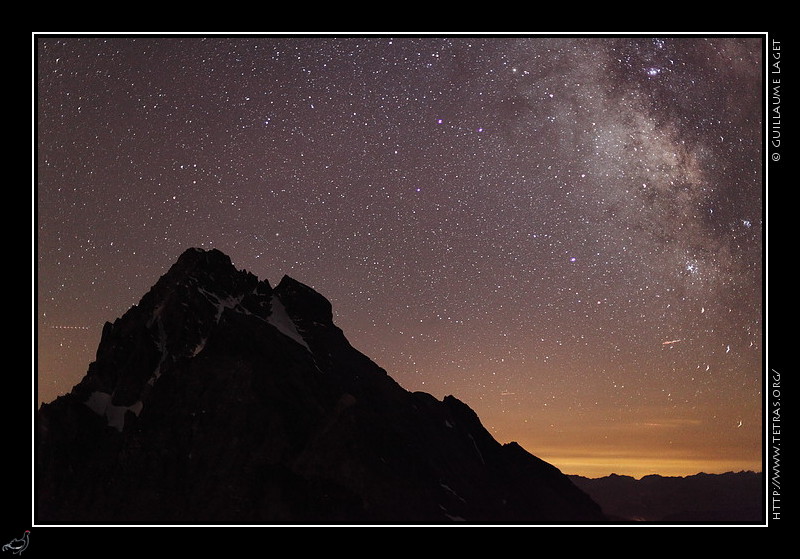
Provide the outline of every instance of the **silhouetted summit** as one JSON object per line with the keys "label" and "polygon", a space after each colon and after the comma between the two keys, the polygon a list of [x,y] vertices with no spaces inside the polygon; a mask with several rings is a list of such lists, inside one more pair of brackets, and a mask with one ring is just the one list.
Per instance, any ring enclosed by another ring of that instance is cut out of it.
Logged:
{"label": "silhouetted summit", "polygon": [[222,251],[189,249],[134,307],[104,328],[96,357],[83,380],[68,394],[42,406],[37,415],[36,447],[35,520],[41,524],[162,524],[300,524],[549,523],[603,522],[599,507],[558,470],[514,444],[498,444],[469,407],[451,395],[440,401],[427,393],[405,391],[386,372],[352,346],[334,322],[330,301],[309,287],[286,275],[275,288],[248,272],[236,269]]}

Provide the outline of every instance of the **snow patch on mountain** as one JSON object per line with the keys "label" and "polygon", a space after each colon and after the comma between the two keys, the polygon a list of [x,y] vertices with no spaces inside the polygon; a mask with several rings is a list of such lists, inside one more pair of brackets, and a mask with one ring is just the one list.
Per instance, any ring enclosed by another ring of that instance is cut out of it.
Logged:
{"label": "snow patch on mountain", "polygon": [[236,309],[240,305],[244,295],[236,296],[221,297],[200,287],[198,289],[211,303],[215,305],[217,309],[216,316],[217,323],[225,309]]}
{"label": "snow patch on mountain", "polygon": [[158,338],[156,341],[157,346],[161,354],[161,357],[148,383],[152,385],[160,376],[162,367],[167,357],[167,335],[162,321],[159,315],[155,319],[157,326]]}
{"label": "snow patch on mountain", "polygon": [[278,329],[282,333],[295,341],[310,351],[311,351],[305,340],[299,332],[295,324],[289,315],[280,299],[276,295],[272,295],[272,314],[268,317],[268,322]]}
{"label": "snow patch on mountain", "polygon": [[130,410],[138,417],[142,410],[143,406],[142,402],[138,401],[129,406],[119,406],[112,403],[112,395],[104,392],[96,391],[90,395],[88,400],[84,403],[95,413],[106,418],[107,424],[121,432],[124,426],[124,421],[126,413]]}

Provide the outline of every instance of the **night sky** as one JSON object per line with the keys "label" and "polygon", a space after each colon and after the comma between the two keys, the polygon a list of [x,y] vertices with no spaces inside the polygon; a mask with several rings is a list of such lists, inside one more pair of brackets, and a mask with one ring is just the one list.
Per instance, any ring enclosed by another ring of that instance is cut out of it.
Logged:
{"label": "night sky", "polygon": [[763,349],[764,36],[375,36],[34,36],[35,172],[34,198],[35,332],[38,402],[51,401],[77,384],[94,358],[103,324],[125,314],[188,247],[218,248],[236,264],[275,285],[285,273],[313,287],[332,302],[335,320],[351,342],[407,389],[459,397],[477,412],[486,428],[501,442],[515,441],[568,474],[682,475],[761,469]]}

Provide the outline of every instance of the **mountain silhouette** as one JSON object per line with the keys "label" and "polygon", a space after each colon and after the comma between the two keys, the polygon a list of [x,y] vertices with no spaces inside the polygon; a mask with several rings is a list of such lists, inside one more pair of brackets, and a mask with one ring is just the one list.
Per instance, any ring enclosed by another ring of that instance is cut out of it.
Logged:
{"label": "mountain silhouette", "polygon": [[656,475],[646,475],[640,479],[616,474],[594,479],[578,476],[568,476],[576,485],[585,491],[600,505],[607,516],[616,521],[683,523],[763,523],[765,519],[764,478],[761,472],[743,471],[720,474],[701,473],[684,477],[671,477]]}
{"label": "mountain silhouette", "polygon": [[246,271],[236,269],[224,252],[187,249],[139,302],[114,322],[104,325],[95,360],[73,391],[41,406],[36,415],[34,520],[39,524],[502,524],[602,523],[605,519],[598,505],[556,468],[532,455],[516,443],[501,444],[489,434],[474,411],[452,395],[440,400],[426,393],[407,391],[365,355],[353,348],[334,321],[330,301],[309,287],[286,275],[276,287]]}

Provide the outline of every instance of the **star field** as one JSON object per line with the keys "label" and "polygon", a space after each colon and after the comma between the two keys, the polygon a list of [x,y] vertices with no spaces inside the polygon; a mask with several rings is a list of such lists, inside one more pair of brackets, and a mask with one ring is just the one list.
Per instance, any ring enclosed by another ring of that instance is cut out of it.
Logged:
{"label": "star field", "polygon": [[212,36],[35,37],[35,237],[38,400],[48,402],[77,384],[93,358],[103,324],[124,314],[188,247],[219,248],[239,267],[276,283],[285,273],[315,288],[332,302],[336,321],[351,342],[407,389],[458,397],[472,407],[500,442],[515,441],[568,474],[678,475],[760,468],[762,423],[763,37],[262,36]]}

